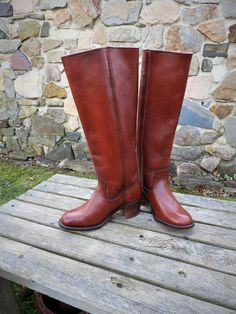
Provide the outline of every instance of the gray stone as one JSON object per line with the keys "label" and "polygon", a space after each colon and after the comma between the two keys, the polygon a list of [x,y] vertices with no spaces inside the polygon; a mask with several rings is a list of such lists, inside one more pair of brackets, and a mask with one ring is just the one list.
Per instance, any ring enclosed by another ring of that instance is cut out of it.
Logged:
{"label": "gray stone", "polygon": [[193,52],[197,52],[200,51],[204,38],[198,31],[191,26],[189,25],[175,24],[171,26],[170,27],[166,33],[165,37],[166,39],[165,49],[168,50]]}
{"label": "gray stone", "polygon": [[235,0],[225,0],[221,1],[223,2],[223,8],[224,16],[227,18],[236,18],[236,5]]}
{"label": "gray stone", "polygon": [[191,145],[192,146],[201,144],[200,143],[200,133],[198,129],[194,127],[190,126],[183,126],[176,132],[174,142],[177,145],[184,146],[189,145],[187,146]]}
{"label": "gray stone", "polygon": [[49,35],[50,27],[50,23],[48,22],[43,22],[42,29],[41,27],[40,37],[48,37]]}
{"label": "gray stone", "polygon": [[13,6],[9,3],[0,3],[0,17],[8,17],[13,16]]}
{"label": "gray stone", "polygon": [[9,39],[9,37],[4,31],[0,29],[0,39]]}
{"label": "gray stone", "polygon": [[16,136],[7,136],[5,137],[6,147],[8,152],[11,151],[16,152],[20,151],[20,147]]}
{"label": "gray stone", "polygon": [[20,49],[22,52],[28,56],[36,56],[40,54],[41,46],[40,40],[37,38],[32,37],[22,43],[22,45]]}
{"label": "gray stone", "polygon": [[191,125],[203,128],[207,128],[210,129],[213,127],[214,115],[206,109],[203,107],[192,101],[185,99],[183,103],[183,105],[178,123],[178,124],[183,125]]}
{"label": "gray stone", "polygon": [[21,98],[18,100],[18,104],[21,106],[39,106],[41,105],[41,101],[38,99],[31,99]]}
{"label": "gray stone", "polygon": [[72,132],[66,131],[66,137],[71,141],[73,141],[78,142],[81,137],[81,133],[77,131]]}
{"label": "gray stone", "polygon": [[60,99],[55,98],[53,99],[46,99],[46,106],[51,107],[63,107],[64,103],[64,101]]}
{"label": "gray stone", "polygon": [[11,57],[11,67],[13,70],[17,70],[28,71],[32,69],[31,64],[26,55],[21,52],[21,51],[18,50],[12,54]]}
{"label": "gray stone", "polygon": [[201,172],[199,165],[195,163],[187,162],[182,162],[177,165],[177,175],[185,174],[189,174],[196,175],[200,173],[198,172]]}
{"label": "gray stone", "polygon": [[140,41],[142,37],[142,31],[140,28],[130,27],[121,27],[117,28],[109,28],[108,33],[108,41],[113,42],[124,42],[135,43]]}
{"label": "gray stone", "polygon": [[65,159],[67,160],[63,160],[58,166],[61,168],[64,168],[72,170],[80,173],[86,175],[84,174],[88,175],[95,174],[94,168],[92,164],[92,162],[87,161],[69,160]]}
{"label": "gray stone", "polygon": [[13,81],[7,78],[6,77],[4,81],[5,89],[5,93],[8,98],[15,98],[15,94],[14,85]]}
{"label": "gray stone", "polygon": [[184,5],[190,6],[192,2],[192,0],[174,0],[177,2]]}
{"label": "gray stone", "polygon": [[233,109],[233,105],[231,105],[227,103],[216,103],[210,107],[210,111],[214,113],[219,119],[223,119],[230,115],[231,114]]}
{"label": "gray stone", "polygon": [[8,53],[12,53],[16,51],[19,47],[21,43],[20,42],[19,40],[15,39],[12,40],[8,39],[0,39],[0,53],[4,53],[4,54]]}
{"label": "gray stone", "polygon": [[36,116],[35,114],[32,118],[32,131],[34,135],[41,136],[51,136],[64,135],[64,127],[60,124],[50,117],[46,115]]}
{"label": "gray stone", "polygon": [[28,154],[22,151],[13,152],[15,151],[9,153],[9,157],[10,159],[21,160],[25,161],[26,160],[30,157]]}
{"label": "gray stone", "polygon": [[2,99],[2,101],[0,101],[0,116],[2,120],[3,120],[7,119],[11,117],[13,118],[17,117],[18,113],[18,107],[17,103],[15,99]]}
{"label": "gray stone", "polygon": [[228,43],[225,43],[221,44],[204,44],[203,52],[203,56],[206,57],[213,58],[218,57],[222,57],[227,58],[227,54],[229,45]]}
{"label": "gray stone", "polygon": [[219,164],[220,160],[220,158],[216,157],[206,157],[201,160],[200,165],[203,169],[211,173],[212,172],[216,169]]}
{"label": "gray stone", "polygon": [[73,152],[75,157],[75,159],[84,160],[88,160],[89,152],[88,146],[86,142],[87,141],[81,140],[77,143],[78,142],[73,142],[72,145]]}
{"label": "gray stone", "polygon": [[225,21],[223,18],[218,18],[220,19],[216,19],[209,21],[207,21],[202,23],[197,26],[197,30],[200,32],[210,40],[214,42],[220,43],[225,41],[226,40]]}
{"label": "gray stone", "polygon": [[65,51],[63,50],[51,50],[47,52],[47,61],[50,63],[61,63],[62,61],[61,62],[61,57],[65,55]]}
{"label": "gray stone", "polygon": [[148,25],[163,24],[171,24],[176,21],[179,17],[179,13],[180,7],[172,0],[166,0],[164,1],[156,1],[147,6],[144,6],[141,12],[140,16],[143,21]]}
{"label": "gray stone", "polygon": [[215,5],[204,5],[195,7],[187,8],[183,8],[182,11],[182,16],[183,22],[187,23],[188,24],[195,25],[200,23],[217,17],[217,6]]}
{"label": "gray stone", "polygon": [[234,24],[233,24],[229,27],[229,31],[228,38],[230,43],[236,43],[236,23]]}
{"label": "gray stone", "polygon": [[207,59],[203,59],[201,67],[201,71],[204,72],[211,72],[213,67],[213,64],[211,60]]}
{"label": "gray stone", "polygon": [[196,3],[207,4],[217,4],[221,1],[219,0],[194,0],[192,1]]}
{"label": "gray stone", "polygon": [[9,127],[8,126],[8,120],[0,120],[0,129],[5,128]]}
{"label": "gray stone", "polygon": [[211,145],[207,145],[205,148],[205,149],[208,153],[212,155],[220,158],[224,160],[232,160],[233,158],[236,154],[236,149],[227,144],[222,145],[218,143],[214,143]]}
{"label": "gray stone", "polygon": [[155,48],[157,49],[162,47],[163,43],[163,33],[164,29],[163,27],[158,25],[159,26],[154,26],[150,28],[149,32],[144,44],[144,48]]}
{"label": "gray stone", "polygon": [[40,146],[46,145],[47,147],[54,148],[55,144],[56,144],[55,137],[56,136],[48,136],[50,135],[40,136],[32,135],[32,132],[30,136],[28,139],[28,140],[31,145]]}
{"label": "gray stone", "polygon": [[45,20],[45,17],[43,13],[41,12],[34,12],[36,13],[31,13],[27,14],[27,17],[31,19],[44,20]]}
{"label": "gray stone", "polygon": [[13,80],[17,77],[16,76],[15,72],[11,69],[5,69],[3,73],[4,77],[9,79]]}
{"label": "gray stone", "polygon": [[63,143],[48,153],[45,157],[50,160],[55,161],[60,161],[66,159],[70,160],[74,158],[72,150],[71,145],[70,143]]}
{"label": "gray stone", "polygon": [[40,24],[38,21],[34,20],[25,20],[19,24],[19,36],[21,41],[22,41],[28,38],[37,36],[39,34],[40,28]]}
{"label": "gray stone", "polygon": [[40,69],[43,67],[44,63],[44,58],[40,56],[35,56],[31,58],[32,66],[33,68]]}
{"label": "gray stone", "polygon": [[177,177],[176,183],[181,186],[192,191],[193,190],[197,190],[195,191],[201,192],[205,190],[210,190],[208,189],[219,192],[218,191],[223,188],[223,184],[220,182],[216,182],[212,176],[210,175],[207,177],[205,177],[197,176],[193,175],[184,174]]}
{"label": "gray stone", "polygon": [[22,123],[22,120],[20,118],[16,117],[17,118],[9,118],[8,122],[9,124],[9,126],[14,127],[20,127]]}
{"label": "gray stone", "polygon": [[0,20],[0,39],[8,39],[10,38],[9,33],[9,25],[5,20],[1,19]]}
{"label": "gray stone", "polygon": [[64,123],[67,119],[67,117],[63,109],[49,108],[47,112],[49,116],[53,118],[57,123]]}
{"label": "gray stone", "polygon": [[104,2],[102,9],[101,19],[104,24],[110,26],[128,24],[133,24],[137,22],[139,17],[140,12],[142,7],[142,2],[140,1],[132,1],[128,2],[124,0],[110,0],[112,1],[108,1]]}
{"label": "gray stone", "polygon": [[19,118],[25,119],[24,118],[30,117],[38,110],[37,107],[33,106],[21,106],[20,109],[19,114]]}
{"label": "gray stone", "polygon": [[16,135],[20,140],[20,138],[25,139],[27,139],[29,135],[29,129],[22,126],[20,127],[15,130]]}
{"label": "gray stone", "polygon": [[44,52],[54,49],[60,46],[63,42],[62,40],[56,39],[43,39],[42,42],[42,47]]}
{"label": "gray stone", "polygon": [[224,125],[225,135],[228,143],[234,147],[236,147],[236,116],[228,116],[224,121]]}
{"label": "gray stone", "polygon": [[42,75],[37,69],[33,69],[33,70],[22,75],[17,77],[17,78],[14,82],[15,90],[18,94],[26,98],[38,98],[42,96],[43,83],[43,79]]}
{"label": "gray stone", "polygon": [[47,82],[52,81],[60,81],[61,77],[61,74],[59,69],[57,65],[51,64],[47,64],[45,67],[45,78]]}
{"label": "gray stone", "polygon": [[3,128],[2,130],[2,134],[5,136],[10,137],[8,136],[13,136],[14,134],[14,128],[13,127],[9,127],[7,128]]}
{"label": "gray stone", "polygon": [[236,158],[231,161],[226,161],[222,160],[219,165],[218,167],[218,171],[223,174],[234,176],[235,176],[236,172]]}
{"label": "gray stone", "polygon": [[51,1],[45,0],[41,0],[39,6],[41,10],[45,10],[57,8],[62,8],[66,6],[67,4],[67,0],[49,0]]}
{"label": "gray stone", "polygon": [[68,25],[70,20],[71,20],[71,15],[69,11],[65,9],[61,9],[59,10],[58,10],[56,14],[53,18],[53,23],[57,28],[66,26]]}
{"label": "gray stone", "polygon": [[92,25],[96,19],[97,19],[100,14],[100,12],[101,0],[70,0],[69,3],[69,7],[73,22],[74,23],[80,28],[84,28],[89,25]]}
{"label": "gray stone", "polygon": [[211,144],[220,136],[220,133],[213,130],[211,131],[206,131],[201,135],[201,139],[200,142],[202,145]]}
{"label": "gray stone", "polygon": [[197,55],[193,55],[192,58],[190,66],[189,75],[190,76],[197,76],[199,72],[199,63]]}
{"label": "gray stone", "polygon": [[198,158],[201,154],[202,152],[202,148],[199,146],[175,146],[174,144],[171,155],[171,159],[176,160],[174,161],[189,160],[194,160]]}
{"label": "gray stone", "polygon": [[34,0],[11,0],[11,5],[12,3],[14,11],[14,15],[20,14],[18,15],[20,15],[33,12],[34,10]]}
{"label": "gray stone", "polygon": [[65,40],[64,38],[63,45],[65,49],[70,49],[77,48],[78,46],[78,39],[72,39],[66,38]]}
{"label": "gray stone", "polygon": [[235,85],[236,79],[236,71],[232,71],[228,73],[220,84],[213,90],[211,94],[217,99],[219,100],[236,101],[236,83]]}

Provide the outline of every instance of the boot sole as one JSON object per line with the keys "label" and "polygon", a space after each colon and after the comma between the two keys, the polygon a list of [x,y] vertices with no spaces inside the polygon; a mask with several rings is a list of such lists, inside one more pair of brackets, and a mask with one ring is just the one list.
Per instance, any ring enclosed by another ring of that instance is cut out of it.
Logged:
{"label": "boot sole", "polygon": [[[194,221],[192,224],[183,226],[173,225],[175,224],[170,224],[161,220],[155,216],[155,212],[153,208],[152,209],[152,205],[151,207],[150,205],[152,213],[154,218],[156,221],[161,223],[167,226],[177,229],[187,229],[191,228],[195,225]],[[146,197],[145,195],[142,199],[142,203],[143,205],[147,205],[150,204],[150,203]]]}
{"label": "boot sole", "polygon": [[152,213],[154,218],[156,221],[161,223],[167,226],[177,229],[187,229],[191,228],[195,225],[194,221],[192,224],[183,226],[179,226],[167,223],[157,218],[154,214],[154,210],[151,208],[152,209]]}
{"label": "boot sole", "polygon": [[142,202],[135,202],[127,205],[123,205],[119,207],[114,209],[100,224],[86,227],[70,227],[63,224],[60,219],[58,223],[61,228],[67,230],[77,231],[82,230],[94,230],[98,229],[107,223],[114,214],[121,210],[123,211],[123,215],[124,215],[126,219],[132,218],[138,215],[140,209],[141,203]]}

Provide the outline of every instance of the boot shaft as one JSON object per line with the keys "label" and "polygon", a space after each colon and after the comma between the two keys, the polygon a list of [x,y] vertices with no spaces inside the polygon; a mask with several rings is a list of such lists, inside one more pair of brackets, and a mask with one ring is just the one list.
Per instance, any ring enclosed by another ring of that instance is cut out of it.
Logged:
{"label": "boot shaft", "polygon": [[188,53],[167,52],[163,51],[145,50],[143,53],[143,59],[140,90],[139,105],[138,139],[138,146],[141,180],[146,187],[152,187],[155,173],[165,170],[169,171],[170,158],[174,137],[183,100],[187,81],[192,54]]}
{"label": "boot shaft", "polygon": [[119,196],[136,183],[138,179],[136,149],[136,123],[137,101],[138,79],[138,49],[134,48],[119,48],[105,47],[71,55],[62,58],[63,63],[87,141],[99,180],[102,187],[107,198],[113,199]]}

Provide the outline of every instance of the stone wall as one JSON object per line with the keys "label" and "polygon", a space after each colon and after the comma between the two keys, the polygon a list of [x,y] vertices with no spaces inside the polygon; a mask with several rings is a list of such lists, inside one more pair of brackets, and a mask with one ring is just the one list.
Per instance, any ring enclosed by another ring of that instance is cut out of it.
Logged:
{"label": "stone wall", "polygon": [[63,161],[61,165],[71,168],[79,168],[82,160],[90,159],[61,60],[61,56],[86,49],[108,45],[120,45],[181,51],[190,51],[194,53],[184,102],[175,139],[175,145],[172,152],[173,170],[177,171],[179,184],[199,185],[199,179],[194,181],[192,175],[201,175],[201,184],[213,184],[215,188],[220,186],[219,177],[235,178],[236,172],[236,0],[153,0],[138,1],[112,0],[107,1],[93,0],[14,0],[10,1],[0,1],[0,153],[5,154],[12,158],[25,160],[29,158],[39,159],[45,156],[49,160]]}

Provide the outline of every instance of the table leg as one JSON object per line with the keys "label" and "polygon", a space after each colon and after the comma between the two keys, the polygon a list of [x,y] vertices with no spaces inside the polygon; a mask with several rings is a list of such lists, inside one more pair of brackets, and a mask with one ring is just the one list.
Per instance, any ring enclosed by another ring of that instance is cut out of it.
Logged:
{"label": "table leg", "polygon": [[16,301],[16,297],[14,292],[12,282],[2,278],[0,278],[0,314],[20,314],[20,312]]}

